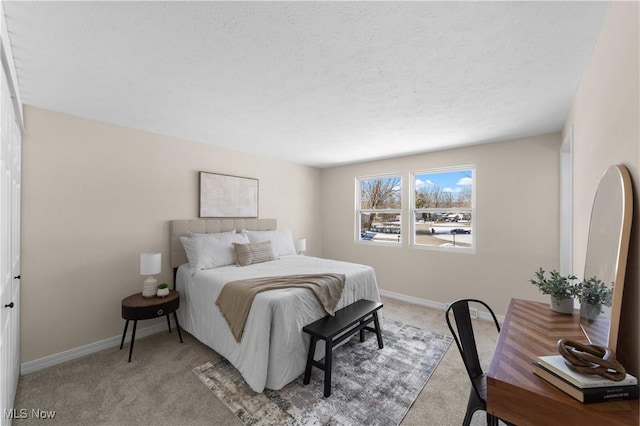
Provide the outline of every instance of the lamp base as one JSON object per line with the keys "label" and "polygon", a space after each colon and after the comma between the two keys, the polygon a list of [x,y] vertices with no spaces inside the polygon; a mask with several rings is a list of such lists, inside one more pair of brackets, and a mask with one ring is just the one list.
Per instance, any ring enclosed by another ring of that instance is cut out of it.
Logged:
{"label": "lamp base", "polygon": [[152,276],[150,276],[143,282],[142,295],[145,298],[151,298],[155,296],[157,292],[157,280]]}

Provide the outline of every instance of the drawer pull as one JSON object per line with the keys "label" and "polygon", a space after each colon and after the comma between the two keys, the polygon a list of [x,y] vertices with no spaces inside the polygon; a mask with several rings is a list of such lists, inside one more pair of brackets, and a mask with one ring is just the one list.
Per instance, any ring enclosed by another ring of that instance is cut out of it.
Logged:
{"label": "drawer pull", "polygon": [[158,309],[157,314],[158,316],[163,315],[164,312],[163,309]]}

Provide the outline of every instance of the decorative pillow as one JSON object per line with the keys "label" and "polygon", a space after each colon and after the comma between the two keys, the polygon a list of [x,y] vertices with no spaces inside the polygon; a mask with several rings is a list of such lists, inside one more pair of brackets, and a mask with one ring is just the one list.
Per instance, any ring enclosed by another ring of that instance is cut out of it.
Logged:
{"label": "decorative pillow", "polygon": [[269,241],[264,241],[266,242],[242,244],[244,243],[233,243],[233,245],[236,257],[236,264],[239,266],[247,266],[253,264],[274,260],[275,258],[271,242]]}
{"label": "decorative pillow", "polygon": [[245,230],[244,232],[248,237],[250,243],[258,243],[267,241],[271,241],[274,254],[277,257],[296,254],[294,243],[291,230],[256,231],[251,231]]}
{"label": "decorative pillow", "polygon": [[210,269],[235,263],[235,257],[232,245],[233,242],[248,243],[247,236],[240,234],[224,234],[207,234],[202,236],[192,237],[180,237],[192,270],[197,270]]}

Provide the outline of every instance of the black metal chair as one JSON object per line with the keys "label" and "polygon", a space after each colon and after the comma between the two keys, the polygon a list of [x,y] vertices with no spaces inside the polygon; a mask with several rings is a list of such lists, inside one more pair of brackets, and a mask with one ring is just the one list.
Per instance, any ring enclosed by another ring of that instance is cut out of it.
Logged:
{"label": "black metal chair", "polygon": [[[486,376],[480,364],[476,344],[469,306],[470,302],[482,305],[491,315],[495,323],[498,333],[500,330],[500,326],[494,313],[491,309],[485,302],[475,299],[461,299],[450,304],[445,313],[446,321],[459,350],[469,377],[472,387],[469,397],[465,416],[463,426],[468,426],[474,413],[479,410],[486,411],[487,406],[486,399]],[[487,412],[486,415],[488,425],[493,426],[497,426],[499,418]],[[455,320],[455,330],[451,320],[451,312]]]}

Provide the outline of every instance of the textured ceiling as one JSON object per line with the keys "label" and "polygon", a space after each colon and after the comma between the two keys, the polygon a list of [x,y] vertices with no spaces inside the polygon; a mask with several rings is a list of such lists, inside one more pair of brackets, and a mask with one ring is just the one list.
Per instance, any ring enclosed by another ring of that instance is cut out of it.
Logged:
{"label": "textured ceiling", "polygon": [[323,167],[560,131],[610,5],[606,2],[119,2],[3,2],[23,103],[30,105],[153,132],[318,167]]}

